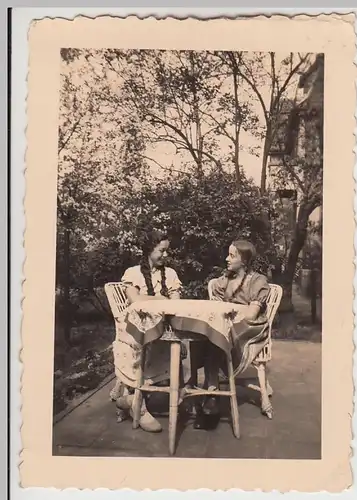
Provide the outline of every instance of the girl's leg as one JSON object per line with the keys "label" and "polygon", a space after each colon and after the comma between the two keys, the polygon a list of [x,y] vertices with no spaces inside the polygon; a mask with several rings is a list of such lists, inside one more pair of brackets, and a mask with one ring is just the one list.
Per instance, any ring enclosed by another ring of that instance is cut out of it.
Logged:
{"label": "girl's leg", "polygon": [[129,411],[131,406],[131,402],[129,405],[129,398],[130,392],[129,387],[122,384],[123,389],[123,393],[116,399],[116,404],[117,408],[116,412],[117,416],[117,422],[120,423],[123,421],[127,420],[129,417]]}
{"label": "girl's leg", "polygon": [[[209,343],[205,365],[205,373],[207,389],[213,391],[219,389],[219,370],[222,363],[222,351],[218,347],[211,343]],[[203,413],[206,415],[219,415],[219,402],[217,396],[207,396],[203,405]]]}
{"label": "girl's leg", "polygon": [[[129,389],[129,394],[117,400],[117,405],[120,414],[118,420],[123,421],[122,411],[126,412],[127,417],[132,414],[132,406],[134,398],[134,392],[137,381],[137,371],[140,365],[141,359],[141,346],[137,345],[130,345],[124,342],[116,341],[113,346],[116,372],[117,375]],[[169,360],[167,364],[165,357],[165,353],[161,345],[156,344],[147,349],[147,362],[145,365],[145,383],[155,383],[169,376],[166,372],[169,368]],[[162,430],[160,423],[149,412],[147,408],[147,403],[148,395],[144,392],[142,400],[139,424],[142,429],[148,432],[158,432]]]}
{"label": "girl's leg", "polygon": [[205,355],[208,342],[204,341],[199,341],[195,342],[191,342],[190,347],[190,368],[191,372],[189,381],[188,381],[187,385],[191,387],[196,387],[198,384],[198,370],[204,366]]}
{"label": "girl's leg", "polygon": [[219,385],[219,371],[221,364],[221,358],[222,356],[221,351],[218,347],[211,343],[209,343],[207,347],[206,357],[204,366],[205,374],[205,385],[211,390],[218,389]]}
{"label": "girl's leg", "polygon": [[[219,371],[222,361],[222,351],[212,343],[208,343],[204,362],[205,378],[205,388],[213,391],[219,389]],[[201,410],[197,415],[194,424],[194,429],[212,430],[218,425],[220,416],[219,401],[217,396],[206,396]]]}

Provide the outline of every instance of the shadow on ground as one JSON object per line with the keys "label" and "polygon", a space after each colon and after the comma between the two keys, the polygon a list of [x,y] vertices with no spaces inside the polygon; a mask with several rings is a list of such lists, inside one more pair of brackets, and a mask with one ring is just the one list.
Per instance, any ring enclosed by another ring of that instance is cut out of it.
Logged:
{"label": "shadow on ground", "polygon": [[[274,419],[270,421],[261,414],[259,404],[259,393],[241,386],[242,380],[238,384],[238,396],[241,432],[241,439],[235,439],[231,430],[228,400],[222,402],[222,411],[224,417],[215,431],[198,431],[193,429],[192,420],[181,414],[177,436],[177,457],[194,458],[293,459],[321,459],[321,344],[317,343],[282,341],[274,341],[273,346],[273,359],[269,375],[269,379],[274,390],[272,401],[274,408]],[[109,393],[111,386],[106,385],[54,426],[53,433],[53,455],[69,456],[168,457],[168,398],[154,394],[149,404],[151,410],[157,414],[164,431],[159,434],[150,434],[139,429],[133,430],[130,420],[117,424],[115,404],[109,401]],[[255,372],[247,371],[243,378],[255,377]]]}

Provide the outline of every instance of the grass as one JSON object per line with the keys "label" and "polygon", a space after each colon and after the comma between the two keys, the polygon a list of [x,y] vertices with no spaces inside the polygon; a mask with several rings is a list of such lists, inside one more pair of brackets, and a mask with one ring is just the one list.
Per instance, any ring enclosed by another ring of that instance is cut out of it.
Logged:
{"label": "grass", "polygon": [[69,402],[79,395],[96,388],[107,376],[113,372],[113,357],[111,345],[114,339],[114,325],[103,322],[95,322],[97,323],[84,324],[73,328],[72,335],[72,347],[69,349],[59,343],[56,344],[55,351],[54,389],[53,406],[53,411],[54,415],[65,409]]}
{"label": "grass", "polygon": [[[321,320],[319,319],[314,325],[311,320],[310,302],[309,298],[304,296],[298,286],[294,285],[293,290],[293,300],[294,312],[280,312],[277,316],[272,334],[272,337],[281,340],[300,340],[314,342],[321,342],[322,338]],[[319,315],[321,318],[321,301],[319,301],[318,306]]]}
{"label": "grass", "polygon": [[314,342],[321,342],[322,340],[321,324],[312,324],[311,321],[299,321],[299,320],[294,313],[284,313],[279,315],[274,325],[272,332],[272,338],[279,340],[296,340]]}

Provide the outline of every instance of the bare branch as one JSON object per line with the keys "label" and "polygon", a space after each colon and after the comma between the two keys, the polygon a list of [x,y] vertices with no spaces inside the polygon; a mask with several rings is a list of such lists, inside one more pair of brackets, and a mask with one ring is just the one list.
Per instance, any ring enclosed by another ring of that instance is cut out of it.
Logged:
{"label": "bare branch", "polygon": [[[268,122],[269,118],[268,110],[267,110],[265,102],[256,84],[252,75],[251,74],[251,78],[247,77],[239,68],[239,73],[242,78],[252,89],[258,98],[259,101],[262,107],[264,115],[266,122]],[[249,71],[245,63],[244,63],[242,58],[240,58],[240,64],[243,66]]]}
{"label": "bare branch", "polygon": [[[273,97],[275,94],[275,90],[278,83],[276,76],[275,59],[275,54],[274,52],[270,52],[271,68],[271,75],[272,83],[271,96]],[[272,104],[272,99],[271,101],[271,106]]]}
{"label": "bare branch", "polygon": [[70,140],[77,128],[79,124],[83,117],[82,115],[74,124],[66,139],[64,139],[64,135],[66,135],[64,133],[62,138],[60,135],[60,133],[59,132],[58,149],[58,153],[59,155],[66,146]]}
{"label": "bare branch", "polygon": [[155,159],[143,154],[139,154],[137,155],[144,159],[145,159],[154,163],[160,168],[167,171],[172,172],[181,173],[179,174],[185,173],[180,170],[177,170],[170,167],[165,166],[160,163],[156,160]]}
{"label": "bare branch", "polygon": [[[201,111],[202,115],[206,116],[212,120],[217,126],[217,127],[211,129],[212,132],[215,128],[220,128],[223,132],[226,137],[229,138],[234,144],[234,137],[231,135],[229,133],[221,122],[215,118],[210,114],[206,112]],[[208,133],[204,134],[207,135],[208,135]]]}
{"label": "bare branch", "polygon": [[284,82],[277,95],[277,100],[279,100],[281,96],[285,91],[289,83],[292,78],[298,71],[302,65],[307,59],[309,54],[308,54],[303,57],[300,57],[300,60],[292,69]]}

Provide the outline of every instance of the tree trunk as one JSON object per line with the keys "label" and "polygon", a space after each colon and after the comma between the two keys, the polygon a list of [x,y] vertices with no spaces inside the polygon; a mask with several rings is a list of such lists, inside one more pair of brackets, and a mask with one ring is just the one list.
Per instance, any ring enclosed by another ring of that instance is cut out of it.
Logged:
{"label": "tree trunk", "polygon": [[288,255],[287,262],[283,277],[284,295],[284,303],[287,308],[292,308],[292,289],[296,267],[299,255],[304,245],[306,240],[309,217],[312,212],[314,207],[307,203],[305,204],[301,204],[298,215],[298,219],[295,228],[290,247]]}
{"label": "tree trunk", "polygon": [[235,113],[235,121],[234,125],[235,133],[234,140],[235,138],[234,145],[234,162],[236,177],[237,187],[239,188],[241,183],[241,179],[239,161],[239,143],[240,123],[240,119],[238,89],[238,72],[236,64],[233,69],[233,83],[234,91]]}
{"label": "tree trunk", "polygon": [[310,298],[311,314],[311,318],[312,324],[316,324],[317,320],[317,296],[316,281],[317,277],[316,274],[316,270],[314,267],[311,271],[310,280]]}
{"label": "tree trunk", "polygon": [[266,191],[267,177],[268,158],[269,158],[271,140],[270,137],[270,127],[267,125],[266,137],[265,138],[263,150],[262,166],[261,175],[261,179],[260,186],[261,194],[265,194]]}
{"label": "tree trunk", "polygon": [[64,338],[65,342],[69,345],[71,345],[71,336],[72,318],[72,314],[70,296],[70,266],[71,262],[70,247],[70,230],[65,226],[64,235],[64,288],[63,292],[64,296],[64,315],[63,313]]}
{"label": "tree trunk", "polygon": [[191,87],[193,95],[193,110],[194,120],[196,128],[196,140],[197,160],[196,159],[198,179],[202,179],[203,175],[203,140],[201,126],[201,122],[199,112],[199,99],[197,93],[195,75],[195,65],[194,58],[192,53],[190,53],[190,60],[192,73],[191,78],[192,83]]}

